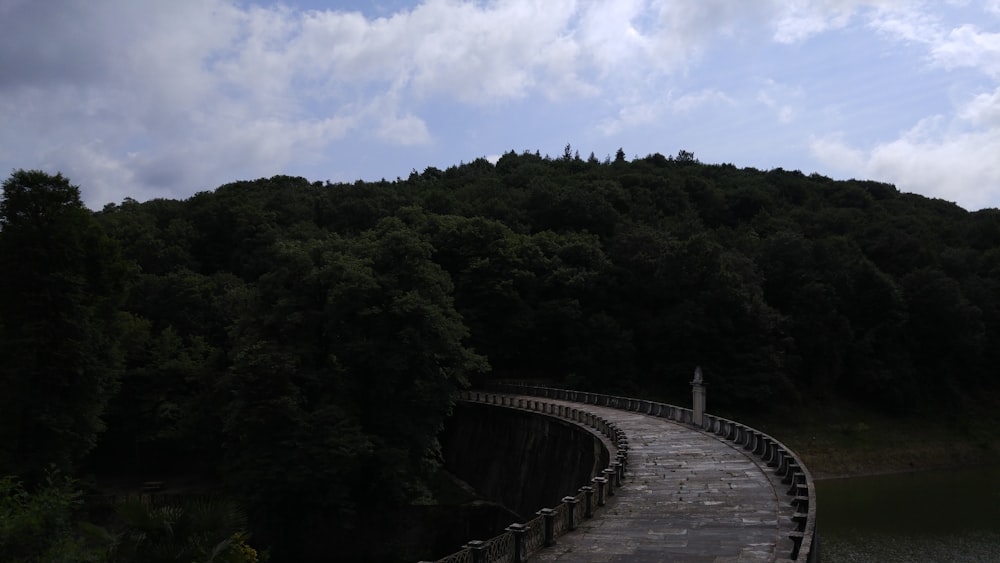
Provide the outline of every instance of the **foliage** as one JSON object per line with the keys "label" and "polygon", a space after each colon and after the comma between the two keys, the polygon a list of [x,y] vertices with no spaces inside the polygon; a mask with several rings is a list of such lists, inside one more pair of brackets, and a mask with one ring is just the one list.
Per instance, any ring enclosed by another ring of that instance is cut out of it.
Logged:
{"label": "foliage", "polygon": [[0,560],[11,563],[42,561],[71,563],[100,560],[98,552],[87,547],[74,531],[73,514],[82,502],[81,495],[74,480],[62,474],[57,469],[49,469],[42,484],[30,492],[16,476],[0,476]]}
{"label": "foliage", "polygon": [[50,462],[68,470],[93,448],[104,426],[101,417],[106,403],[116,390],[121,364],[119,342],[121,314],[119,310],[127,265],[120,259],[116,242],[107,236],[79,199],[79,189],[62,176],[19,170],[4,182],[0,210],[0,358],[0,446],[0,471],[36,479]]}
{"label": "foliage", "polygon": [[19,171],[6,182],[0,217],[0,376],[6,392],[0,396],[0,464],[37,471],[51,460],[68,466],[100,442],[86,460],[96,469],[157,467],[205,473],[246,504],[253,535],[282,559],[322,558],[323,544],[307,531],[320,528],[347,542],[363,532],[350,526],[403,504],[434,502],[428,480],[438,461],[436,434],[450,411],[453,390],[495,378],[536,379],[600,391],[650,394],[684,402],[693,366],[701,365],[711,389],[710,409],[754,411],[843,400],[901,414],[936,412],[940,405],[996,396],[995,364],[1000,360],[1000,212],[970,211],[877,182],[843,181],[781,169],[763,171],[702,163],[687,151],[627,160],[622,149],[600,161],[567,147],[555,159],[536,152],[507,152],[493,165],[486,158],[442,169],[430,167],[393,182],[322,183],[286,176],[231,183],[185,200],[122,201],[92,215],[79,204],[78,190],[63,177]]}
{"label": "foliage", "polygon": [[153,563],[257,563],[263,560],[255,549],[247,545],[246,516],[233,502],[220,500],[174,500],[167,503],[159,503],[141,499],[131,499],[115,506],[115,521],[110,529],[88,524],[83,526],[91,540],[103,549],[102,561],[109,563],[141,561]]}

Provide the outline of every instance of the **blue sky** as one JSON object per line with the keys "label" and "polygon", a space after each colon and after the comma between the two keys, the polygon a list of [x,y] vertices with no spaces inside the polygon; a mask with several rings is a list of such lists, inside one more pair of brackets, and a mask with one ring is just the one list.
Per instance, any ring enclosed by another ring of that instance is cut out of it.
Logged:
{"label": "blue sky", "polygon": [[516,149],[559,155],[568,142],[584,156],[593,151],[600,159],[622,147],[629,157],[690,150],[702,161],[891,182],[901,190],[949,200],[971,210],[1000,206],[1000,0],[609,0],[406,1],[124,0],[0,0],[0,168],[60,171],[80,186],[91,209],[124,199],[183,198],[230,181],[288,174],[324,181],[395,179],[429,166],[444,167]]}

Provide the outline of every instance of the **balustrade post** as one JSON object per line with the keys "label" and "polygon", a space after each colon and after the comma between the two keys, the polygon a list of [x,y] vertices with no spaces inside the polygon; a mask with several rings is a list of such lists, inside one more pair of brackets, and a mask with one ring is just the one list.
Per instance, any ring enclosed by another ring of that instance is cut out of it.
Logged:
{"label": "balustrade post", "polygon": [[606,496],[605,492],[607,484],[607,479],[604,477],[596,477],[591,480],[596,483],[597,483],[598,487],[597,506],[600,507],[606,505]]}
{"label": "balustrade post", "polygon": [[619,487],[620,485],[620,480],[625,477],[625,471],[626,467],[625,454],[620,451],[616,456],[617,462]]}
{"label": "balustrade post", "polygon": [[603,470],[602,471],[606,479],[607,483],[607,495],[610,497],[615,496],[614,487],[615,476],[617,472],[615,469],[609,467]]}
{"label": "balustrade post", "polygon": [[762,458],[766,453],[767,449],[767,445],[771,439],[765,435],[761,434],[758,438],[755,448],[753,452],[757,456]]}
{"label": "balustrade post", "polygon": [[566,522],[568,531],[572,531],[576,529],[576,524],[575,507],[579,501],[575,496],[566,496],[562,498],[562,502],[567,505],[567,520]]}
{"label": "balustrade post", "polygon": [[554,534],[554,524],[555,510],[548,508],[544,508],[535,513],[543,517],[544,527],[544,546],[549,547],[555,545]]}
{"label": "balustrade post", "polygon": [[474,563],[486,563],[486,557],[488,545],[487,542],[479,540],[471,540],[462,547],[465,548],[470,549]]}
{"label": "balustrade post", "polygon": [[585,497],[585,509],[584,516],[589,519],[593,517],[593,500],[594,490],[593,486],[586,485],[580,488],[579,491],[584,493]]}
{"label": "balustrade post", "polygon": [[616,489],[621,487],[622,468],[620,461],[614,461],[610,464],[613,471],[615,485]]}
{"label": "balustrade post", "polygon": [[513,523],[504,530],[511,532],[513,536],[514,550],[514,563],[524,563],[526,559],[525,554],[525,550],[526,546],[525,541],[525,537],[526,533],[529,529],[529,527],[523,524],[517,523]]}
{"label": "balustrade post", "polygon": [[787,451],[783,449],[778,449],[779,459],[779,464],[776,471],[777,475],[781,476],[785,475],[788,469],[788,465],[791,459]]}
{"label": "balustrade post", "polygon": [[769,467],[777,467],[778,463],[778,445],[773,440],[768,443],[768,449],[765,461]]}

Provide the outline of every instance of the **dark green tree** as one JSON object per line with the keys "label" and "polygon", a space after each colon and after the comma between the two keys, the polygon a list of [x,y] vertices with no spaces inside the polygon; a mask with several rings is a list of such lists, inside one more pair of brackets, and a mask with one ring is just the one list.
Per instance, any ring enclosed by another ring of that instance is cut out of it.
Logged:
{"label": "dark green tree", "polygon": [[103,427],[101,417],[106,403],[116,390],[121,360],[118,350],[119,308],[127,268],[120,258],[116,243],[107,237],[80,200],[79,188],[59,174],[19,170],[4,182],[0,210],[0,398],[0,473],[15,473],[32,481],[50,462],[67,469],[90,451]]}
{"label": "dark green tree", "polygon": [[55,470],[48,470],[43,481],[36,487],[27,488],[18,478],[11,476],[0,477],[0,560],[10,563],[101,561],[99,550],[88,547],[75,531],[73,523],[75,513],[82,503],[82,494],[76,481]]}

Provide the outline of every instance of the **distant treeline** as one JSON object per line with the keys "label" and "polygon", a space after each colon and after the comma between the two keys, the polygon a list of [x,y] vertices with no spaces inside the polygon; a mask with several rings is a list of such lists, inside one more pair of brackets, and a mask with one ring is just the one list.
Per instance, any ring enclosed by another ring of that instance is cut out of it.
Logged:
{"label": "distant treeline", "polygon": [[949,202],[907,194],[883,183],[704,164],[683,150],[675,157],[582,159],[569,148],[559,158],[510,151],[493,164],[483,159],[441,170],[432,167],[395,181],[332,184],[285,176],[228,184],[186,200],[126,201],[62,221],[50,210],[40,214],[53,224],[39,231],[6,183],[0,249],[3,402],[0,428],[2,473],[31,474],[50,461],[143,468],[152,464],[210,471],[245,499],[259,525],[306,526],[316,514],[355,514],[368,508],[431,498],[437,433],[450,409],[451,390],[491,378],[540,379],[587,390],[682,397],[696,365],[702,366],[715,408],[759,409],[845,399],[907,414],[997,390],[1000,347],[1000,210],[967,211]]}

